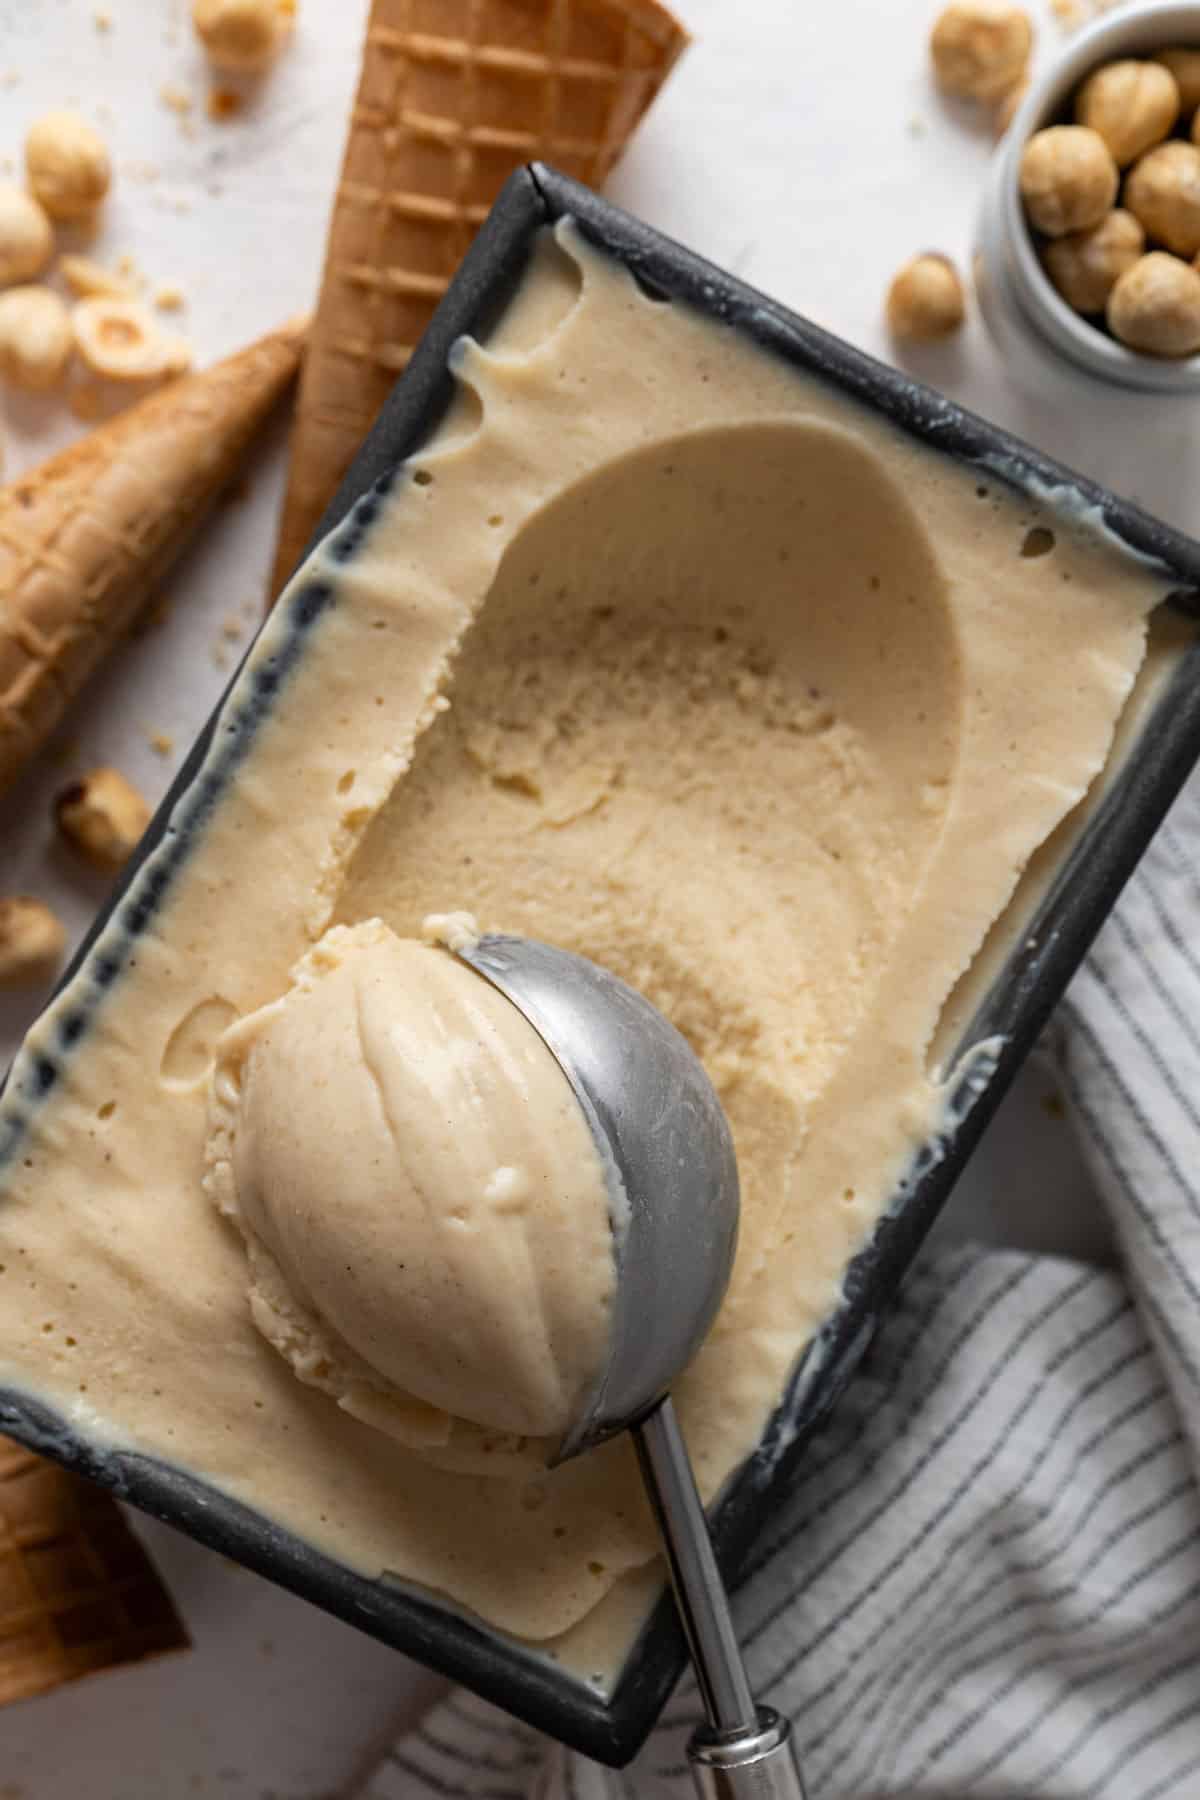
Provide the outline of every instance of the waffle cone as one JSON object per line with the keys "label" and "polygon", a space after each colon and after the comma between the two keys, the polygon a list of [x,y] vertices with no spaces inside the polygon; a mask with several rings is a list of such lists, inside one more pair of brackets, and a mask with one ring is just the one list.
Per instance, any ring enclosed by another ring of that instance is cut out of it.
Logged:
{"label": "waffle cone", "polygon": [[122,639],[138,611],[221,491],[229,485],[252,438],[297,372],[305,325],[296,321],[207,370],[173,382],[0,490],[0,790],[4,789],[57,724],[67,705],[109,650]]}
{"label": "waffle cone", "polygon": [[603,182],[687,42],[685,31],[657,0],[372,0],[360,79],[330,229],[322,285],[300,388],[272,590],[275,594],[294,569],[316,525],[503,183],[519,164],[537,157],[595,187]]}
{"label": "waffle cone", "polygon": [[166,1591],[114,1501],[100,1489],[39,1458],[8,1439],[0,1437],[0,1705],[41,1693],[81,1676],[187,1646],[188,1638]]}

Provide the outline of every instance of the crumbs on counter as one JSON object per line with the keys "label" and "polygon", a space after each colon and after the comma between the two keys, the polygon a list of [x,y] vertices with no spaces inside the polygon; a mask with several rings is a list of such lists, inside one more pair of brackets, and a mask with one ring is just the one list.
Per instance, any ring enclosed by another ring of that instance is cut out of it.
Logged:
{"label": "crumbs on counter", "polygon": [[175,747],[175,740],[171,734],[160,731],[152,731],[147,734],[147,740],[152,750],[161,757],[166,758],[173,754]]}
{"label": "crumbs on counter", "polygon": [[171,312],[182,310],[186,305],[186,297],[183,289],[179,284],[167,283],[158,287],[154,294],[154,305],[158,310]]}
{"label": "crumbs on counter", "polygon": [[194,105],[193,96],[174,82],[164,82],[159,88],[159,97],[163,105],[181,117],[185,117],[191,113]]}

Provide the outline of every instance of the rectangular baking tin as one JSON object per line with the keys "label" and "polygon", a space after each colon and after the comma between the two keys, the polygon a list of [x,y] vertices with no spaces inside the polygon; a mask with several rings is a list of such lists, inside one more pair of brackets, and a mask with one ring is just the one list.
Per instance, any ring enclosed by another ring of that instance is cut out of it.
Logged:
{"label": "rectangular baking tin", "polygon": [[[536,232],[568,215],[600,251],[624,265],[648,293],[684,303],[883,416],[937,452],[1037,499],[1063,487],[1130,547],[1162,565],[1178,608],[1197,617],[1200,546],[905,377],[820,330],[555,172],[532,165],[508,183],[324,519],[319,538],[357,506],[355,539],[366,530],[394,470],[434,429],[454,393],[448,353],[463,333],[485,340],[523,272]],[[1120,773],[991,986],[963,1039],[963,1052],[986,1039],[1002,1040],[997,1056],[965,1081],[952,1109],[955,1126],[919,1156],[868,1244],[849,1267],[840,1304],[807,1348],[757,1451],[729,1485],[713,1522],[720,1560],[735,1582],[773,1508],[803,1471],[804,1444],[854,1371],[884,1310],[991,1115],[1187,774],[1200,757],[1200,638],[1152,712]],[[685,1651],[670,1600],[665,1595],[634,1645],[608,1702],[550,1663],[410,1589],[353,1572],[184,1471],[142,1456],[104,1451],[18,1392],[0,1390],[0,1430],[117,1491],[122,1498],[455,1679],[591,1757],[619,1767],[641,1746],[684,1665]],[[231,775],[329,595],[316,578],[290,597],[288,634],[277,658],[261,667],[203,781],[195,779],[214,741],[215,717],[200,735],[139,850],[138,863],[163,838],[171,813],[184,797],[171,854],[153,891],[123,900],[136,864],[93,927],[65,979],[87,959],[100,927],[118,911],[131,941],[144,926],[189,850],[194,828]],[[62,1020],[58,1052],[36,1070],[39,1091],[48,1091],[87,1023],[87,1002]],[[118,972],[91,959],[97,995]]]}

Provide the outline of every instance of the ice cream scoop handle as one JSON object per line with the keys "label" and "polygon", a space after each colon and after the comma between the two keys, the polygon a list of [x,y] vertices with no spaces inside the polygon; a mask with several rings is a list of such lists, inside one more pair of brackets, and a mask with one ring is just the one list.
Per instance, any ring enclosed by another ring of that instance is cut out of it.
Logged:
{"label": "ice cream scoop handle", "polygon": [[804,1792],[787,1721],[754,1704],[691,1465],[670,1396],[632,1430],[646,1490],[660,1529],[678,1607],[709,1722],[696,1732],[688,1748],[700,1800],[804,1800]]}

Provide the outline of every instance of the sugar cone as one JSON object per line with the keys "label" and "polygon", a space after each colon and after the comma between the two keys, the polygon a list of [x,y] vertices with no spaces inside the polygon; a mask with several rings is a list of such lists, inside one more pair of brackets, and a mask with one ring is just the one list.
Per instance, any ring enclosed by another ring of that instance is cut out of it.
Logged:
{"label": "sugar cone", "polygon": [[272,593],[290,576],[326,505],[428,322],[448,282],[505,180],[520,163],[539,157],[594,187],[601,185],[687,42],[686,32],[657,0],[372,0],[357,96],[330,229],[322,285],[300,388]]}
{"label": "sugar cone", "polygon": [[116,1503],[100,1489],[39,1458],[6,1438],[0,1438],[0,1705],[41,1693],[78,1677],[187,1646],[188,1637],[150,1561],[127,1526]]}
{"label": "sugar cone", "polygon": [[5,788],[58,722],[67,705],[106,654],[123,638],[136,614],[221,491],[229,484],[252,438],[296,373],[306,326],[298,320],[212,368],[171,383],[0,490],[0,791]]}

